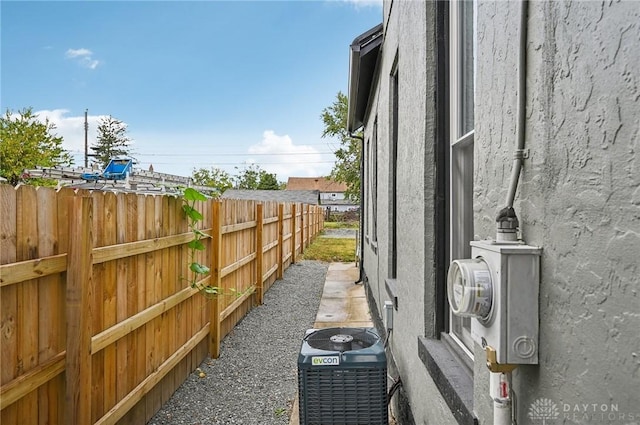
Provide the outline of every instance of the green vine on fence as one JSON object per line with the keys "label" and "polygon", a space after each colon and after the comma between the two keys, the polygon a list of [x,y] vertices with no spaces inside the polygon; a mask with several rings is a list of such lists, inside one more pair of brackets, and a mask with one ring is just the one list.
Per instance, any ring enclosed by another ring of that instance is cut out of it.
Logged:
{"label": "green vine on fence", "polygon": [[[210,268],[196,260],[196,255],[198,251],[204,251],[206,248],[203,241],[211,236],[198,229],[198,223],[204,219],[202,213],[196,209],[196,202],[208,200],[207,196],[195,189],[191,188],[185,188],[183,195],[183,202],[182,209],[186,216],[189,228],[193,235],[193,239],[187,244],[189,251],[189,262],[190,278],[181,278],[187,281],[191,287],[199,290],[205,297],[210,298],[220,295],[224,295],[224,288],[200,283],[210,272]],[[230,287],[228,295],[239,297],[245,294],[253,292],[255,289],[250,288],[243,292]]]}
{"label": "green vine on fence", "polygon": [[206,248],[202,240],[211,237],[198,228],[198,223],[203,220],[203,216],[201,212],[197,210],[195,206],[197,201],[206,201],[207,197],[200,192],[192,188],[186,188],[183,195],[183,202],[182,209],[186,216],[188,223],[188,227],[193,234],[193,238],[187,245],[189,249],[189,262],[190,278],[182,278],[188,281],[191,287],[197,289],[207,297],[212,297],[218,295],[220,291],[219,287],[203,284],[199,282],[210,273],[210,268],[200,263],[196,259],[196,255],[198,251],[204,251]]}

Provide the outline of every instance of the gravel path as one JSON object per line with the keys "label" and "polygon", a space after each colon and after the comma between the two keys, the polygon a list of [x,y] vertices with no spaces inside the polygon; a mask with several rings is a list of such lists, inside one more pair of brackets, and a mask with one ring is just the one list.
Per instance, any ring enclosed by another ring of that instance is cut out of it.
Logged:
{"label": "gravel path", "polygon": [[215,360],[207,358],[199,367],[207,376],[199,379],[197,371],[191,374],[148,424],[236,424],[251,425],[288,424],[291,407],[297,392],[297,357],[305,331],[313,326],[321,297],[328,265],[317,261],[303,261],[290,266],[284,273],[283,279],[276,282],[265,295],[264,304],[253,309],[221,343],[221,357]]}

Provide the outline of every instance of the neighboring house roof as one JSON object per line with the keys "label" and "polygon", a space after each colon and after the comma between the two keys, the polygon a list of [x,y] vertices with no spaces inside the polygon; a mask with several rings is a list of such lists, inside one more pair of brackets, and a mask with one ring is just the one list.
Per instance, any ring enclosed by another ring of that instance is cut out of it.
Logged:
{"label": "neighboring house roof", "polygon": [[316,190],[250,190],[228,189],[222,194],[221,198],[230,199],[255,200],[260,201],[271,201],[300,203],[311,204],[315,205],[319,203],[319,192]]}
{"label": "neighboring house roof", "polygon": [[354,132],[364,125],[364,120],[368,107],[370,98],[380,49],[383,39],[383,25],[379,24],[366,32],[355,38],[350,47],[350,69],[348,97],[347,131]]}
{"label": "neighboring house roof", "polygon": [[348,186],[344,183],[339,183],[324,177],[289,177],[286,188],[286,191],[299,190],[315,190],[322,193],[327,192],[333,192],[338,193],[345,192]]}

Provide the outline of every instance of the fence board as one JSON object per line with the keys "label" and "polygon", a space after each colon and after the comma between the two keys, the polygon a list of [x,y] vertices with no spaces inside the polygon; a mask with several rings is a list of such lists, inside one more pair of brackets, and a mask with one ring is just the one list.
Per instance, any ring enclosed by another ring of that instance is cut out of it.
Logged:
{"label": "fence board", "polygon": [[[177,346],[182,346],[191,336],[187,314],[192,301],[188,300],[175,306],[177,327],[176,325],[177,338],[176,342]],[[180,278],[176,283],[176,293],[182,289],[184,282],[181,278],[187,275],[187,265],[188,255],[186,246],[181,246],[177,248],[178,250],[178,265],[177,274]],[[183,359],[179,364],[177,368],[175,378],[177,387],[187,378],[190,372],[190,361]],[[177,201],[176,222],[176,228],[175,233],[182,234],[188,231],[187,223],[184,214],[181,210],[182,201]],[[209,252],[211,252],[211,237],[205,243]],[[211,223],[209,222],[206,227],[211,228]],[[210,210],[212,204],[208,204]]]}
{"label": "fence board", "polygon": [[[128,285],[130,265],[129,258],[116,260],[116,322],[119,323],[127,319],[128,289]],[[125,337],[117,342],[116,347],[116,375],[115,390],[116,400],[122,399],[128,392],[127,372],[128,366],[128,352],[129,338]],[[129,218],[127,208],[127,198],[125,193],[119,193],[116,198],[116,244],[123,244],[128,242],[129,221],[134,220],[134,215]]]}
{"label": "fence board", "polygon": [[[158,302],[157,282],[161,258],[157,252],[147,253],[146,286],[147,295],[146,300],[147,308]],[[160,356],[158,352],[156,333],[157,323],[161,320],[156,317],[145,325],[146,331],[146,351],[147,357],[146,376],[150,375],[158,368]],[[146,220],[145,224],[146,228],[147,239],[156,238],[160,236],[157,231],[157,224],[159,221],[155,195],[149,195],[146,199]],[[161,405],[161,398],[157,388],[152,388],[145,398],[146,406],[146,415],[148,419]]]}
{"label": "fence board", "polygon": [[283,230],[284,222],[283,224],[284,216],[284,204],[278,204],[277,239],[278,244],[277,259],[277,278],[281,279],[283,275],[283,259],[284,255],[283,248]]}
{"label": "fence board", "polygon": [[296,262],[297,240],[297,224],[296,226],[297,220],[297,208],[295,202],[291,206],[291,251],[292,256],[291,258],[291,262],[294,263]]}
{"label": "fence board", "polygon": [[[198,228],[214,237],[205,239],[205,251],[196,253],[194,260],[210,267],[212,273],[199,282],[219,286],[224,293],[209,301],[182,280],[189,275],[186,243],[193,238],[176,197],[49,189],[0,185],[0,303],[2,366],[0,373],[0,421],[11,423],[146,423],[207,354],[218,355],[220,341],[260,299],[293,258],[296,234],[305,231],[296,229],[296,206],[269,201],[259,205],[254,201],[203,201],[195,204],[204,217]],[[317,228],[311,227],[310,236],[314,236]]]}
{"label": "fence board", "polygon": [[[167,264],[163,275],[163,300],[173,296],[177,291],[176,284],[179,279],[177,273],[176,261],[177,257],[177,247],[171,247],[163,250],[163,264]],[[176,342],[177,338],[176,319],[176,310],[173,308],[167,312],[167,318],[163,332],[166,337],[166,345],[164,359],[169,358],[179,347]],[[166,237],[170,236],[175,230],[176,226],[176,213],[177,201],[176,197],[170,196],[165,196],[163,200],[163,235]],[[177,387],[175,380],[175,371],[172,367],[163,381],[163,393],[162,395],[163,403],[167,401],[173,393]]]}
{"label": "fence board", "polygon": [[263,234],[264,218],[263,203],[256,204],[256,218],[257,222],[256,233],[256,260],[257,282],[256,286],[257,298],[257,303],[262,306],[264,293],[262,274],[263,272]]}
{"label": "fence board", "polygon": [[[103,331],[104,307],[105,267],[107,263],[102,263],[93,265],[92,272],[91,311],[91,336]],[[91,383],[92,387],[91,396],[91,419],[92,423],[103,415],[104,409],[103,401],[104,399],[104,382],[103,378],[104,360],[104,352],[102,351],[92,356],[91,361]],[[93,247],[97,247],[102,246],[101,242],[105,227],[105,196],[104,192],[95,192],[90,194],[93,201],[93,214],[92,231]]]}
{"label": "fence board", "polygon": [[[212,234],[211,243],[212,247],[211,252],[211,278],[210,285],[221,289],[222,257],[222,232],[221,228],[222,224],[222,206],[220,201],[214,201],[212,212]],[[211,306],[210,333],[209,339],[210,349],[209,347],[210,355],[214,358],[218,358],[220,354],[221,330],[219,317],[221,309],[221,297],[214,297],[210,302]]]}
{"label": "fence board", "polygon": [[65,370],[66,374],[66,408],[65,423],[70,425],[90,423],[92,412],[91,406],[92,378],[92,361],[91,354],[88,350],[91,333],[91,293],[93,289],[91,272],[92,222],[92,198],[78,197],[69,200],[70,209],[69,222],[70,235],[69,248],[69,264],[67,274],[66,310],[67,320],[67,346]]}
{"label": "fence board", "polygon": [[[133,360],[134,370],[133,389],[147,377],[146,340],[146,327],[142,326],[133,332],[135,343],[135,350]],[[146,271],[147,257],[150,253],[146,253],[136,255],[136,294],[135,305],[132,300],[131,309],[136,313],[146,310],[147,305],[146,296]],[[136,234],[135,241],[146,240],[146,200],[147,196],[136,196],[135,206],[136,218]],[[146,401],[142,400],[133,407],[131,417],[133,423],[143,423],[147,421],[146,405]]]}
{"label": "fence board", "polygon": [[[58,274],[40,278],[38,282],[38,303],[39,307],[38,326],[38,368],[52,358],[64,350],[64,346],[60,343],[60,335],[64,334],[65,315],[64,310],[64,287]],[[56,193],[50,190],[40,189],[36,191],[37,207],[38,256],[49,256],[57,254],[57,206]],[[46,381],[37,381],[38,393],[38,415],[40,423],[58,423],[57,408],[61,401],[61,392],[57,392],[56,382],[47,382],[55,377],[58,374],[46,376]]]}
{"label": "fence board", "polygon": [[[17,304],[18,322],[17,333],[18,353],[18,375],[22,375],[38,365],[38,333],[39,309],[38,284],[37,280],[28,280],[18,286]],[[30,260],[38,257],[37,208],[30,208],[31,204],[37,206],[36,188],[29,186],[22,186],[18,189],[17,196],[17,260]],[[38,418],[37,392],[31,392],[20,400],[18,410],[19,417],[31,421],[37,422]]]}
{"label": "fence board", "polygon": [[[18,318],[17,307],[17,286],[9,286],[0,288],[0,355],[2,359],[2,366],[0,370],[0,384],[3,386],[10,383],[17,375],[17,322]],[[17,207],[16,190],[8,185],[0,185],[0,214],[2,218],[0,222],[0,264],[11,264],[17,260],[16,251],[16,213]],[[14,404],[0,410],[0,423],[17,423],[17,405]]]}
{"label": "fence board", "polygon": [[[117,275],[116,264],[113,260],[103,264],[104,275],[103,294],[102,302],[103,310],[102,330],[112,326],[116,323],[117,315],[116,297],[117,283]],[[103,405],[102,412],[107,411],[116,403],[117,354],[115,345],[110,345],[103,350],[104,359],[104,363],[102,372],[103,376],[103,396],[102,401]],[[117,199],[114,193],[106,192],[104,196],[103,226],[99,243],[100,246],[108,246],[116,244],[117,240],[117,228],[116,224],[117,216]]]}

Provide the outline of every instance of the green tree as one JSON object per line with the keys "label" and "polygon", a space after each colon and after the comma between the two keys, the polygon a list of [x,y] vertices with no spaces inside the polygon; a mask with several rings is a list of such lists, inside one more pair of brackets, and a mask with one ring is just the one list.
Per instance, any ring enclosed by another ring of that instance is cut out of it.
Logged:
{"label": "green tree", "polygon": [[260,180],[257,189],[262,190],[280,190],[280,185],[275,174],[269,173],[263,170],[260,175]]}
{"label": "green tree", "polygon": [[237,189],[258,190],[277,190],[281,189],[281,184],[278,182],[275,174],[266,172],[258,164],[252,164],[244,167],[242,170],[237,167],[238,173],[235,177],[235,186]]}
{"label": "green tree", "polygon": [[[362,150],[362,145],[361,140],[351,135],[347,130],[348,98],[342,92],[338,92],[335,100],[332,105],[323,109],[321,116],[324,125],[323,138],[328,137],[337,138],[340,144],[339,148],[335,152],[336,162],[331,172],[331,178],[336,181],[346,183],[347,189],[345,196],[349,199],[355,202],[360,202],[360,169]],[[361,136],[360,132],[357,136]]]}
{"label": "green tree", "polygon": [[90,147],[93,152],[94,163],[99,164],[102,168],[106,167],[111,159],[116,156],[131,156],[131,150],[130,145],[132,140],[127,135],[127,124],[111,116],[101,118],[98,128],[98,135],[96,143]]}
{"label": "green tree", "polygon": [[224,191],[233,187],[233,179],[231,175],[225,171],[219,168],[212,167],[209,169],[204,168],[196,169],[194,168],[192,175],[192,179],[196,185],[211,187],[216,188],[221,195]]}
{"label": "green tree", "polygon": [[[0,117],[0,175],[8,180],[12,185],[16,185],[21,180],[24,169],[31,169],[38,166],[49,167],[71,165],[73,161],[70,155],[62,146],[63,138],[50,133],[56,128],[47,118],[43,124],[33,113],[32,108],[26,108],[13,114],[10,110],[6,111],[5,115]],[[32,179],[32,181],[41,184],[45,181],[41,179]]]}

